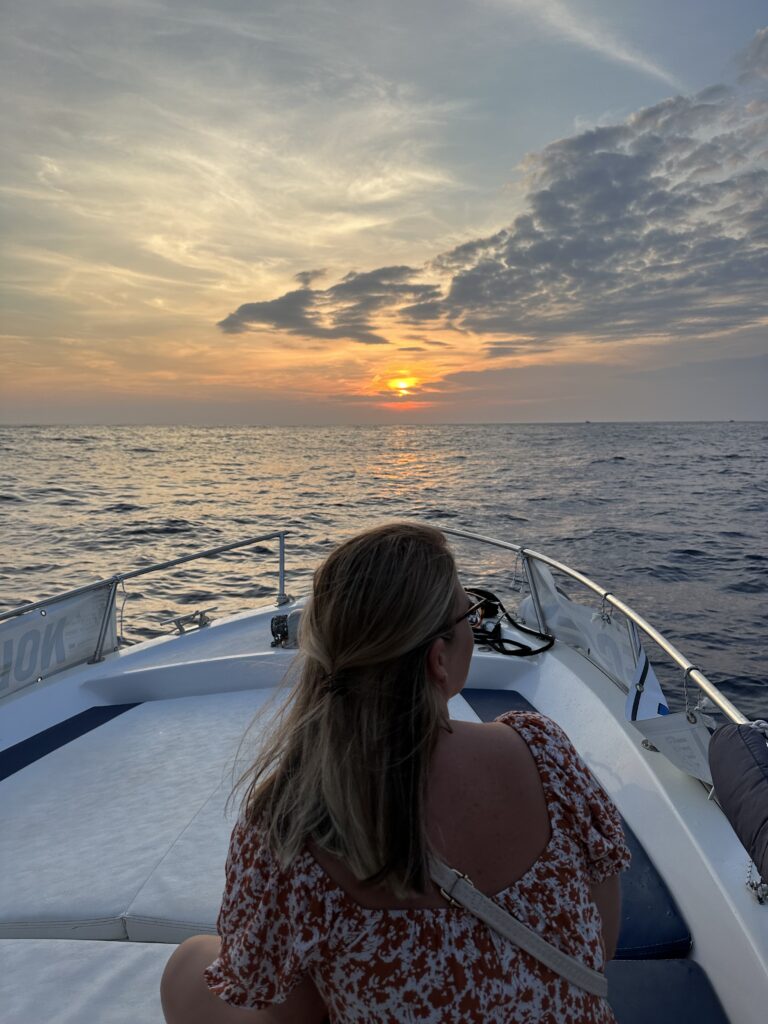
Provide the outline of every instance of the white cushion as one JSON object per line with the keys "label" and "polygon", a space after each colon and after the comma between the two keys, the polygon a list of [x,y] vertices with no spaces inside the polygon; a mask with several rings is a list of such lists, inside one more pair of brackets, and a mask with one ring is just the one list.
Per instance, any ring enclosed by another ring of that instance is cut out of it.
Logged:
{"label": "white cushion", "polygon": [[159,993],[160,979],[166,964],[175,947],[170,945],[120,942],[72,941],[57,939],[1,939],[0,944],[0,1018],[7,1024],[164,1024]]}
{"label": "white cushion", "polygon": [[[197,930],[213,931],[223,884],[223,869],[231,823],[224,820],[223,807],[231,788],[235,755],[249,721],[273,693],[262,690],[146,702],[22,769],[0,785],[0,937],[125,939],[129,907],[137,922],[132,934],[175,941]],[[181,922],[179,930],[161,922]],[[156,931],[145,920],[157,922]]]}
{"label": "white cushion", "polygon": [[[226,815],[225,808],[232,786],[235,755],[250,719],[274,693],[262,690],[146,702],[33,763],[0,785],[0,937],[38,938],[129,939],[141,942],[177,942],[200,932],[214,933],[224,882],[224,866],[237,803]],[[449,703],[453,719],[479,720],[460,695]],[[259,731],[240,750],[240,765],[250,760]]]}
{"label": "white cushion", "polygon": [[217,788],[150,875],[127,909],[124,918],[129,939],[142,942],[179,942],[192,935],[207,932],[215,935],[216,918],[221,901],[225,878],[225,864],[231,832],[236,814],[225,815],[225,806],[232,786],[228,783]]}
{"label": "white cushion", "polygon": [[[178,942],[189,936],[203,932],[215,933],[215,923],[224,883],[224,868],[234,814],[225,815],[224,809],[231,787],[223,784],[205,803],[152,873],[131,904],[125,916],[128,938],[135,941]],[[449,706],[451,717],[456,720],[479,721],[478,716],[462,696],[452,698]]]}

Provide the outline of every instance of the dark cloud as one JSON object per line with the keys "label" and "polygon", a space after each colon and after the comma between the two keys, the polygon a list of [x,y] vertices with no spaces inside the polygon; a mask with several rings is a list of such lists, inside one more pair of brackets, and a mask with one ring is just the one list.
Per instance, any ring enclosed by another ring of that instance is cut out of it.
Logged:
{"label": "dark cloud", "polygon": [[327,272],[325,268],[324,268],[300,272],[294,275],[294,280],[304,287],[308,287],[315,281],[325,276]]}
{"label": "dark cloud", "polygon": [[[371,345],[385,342],[377,326],[383,315],[416,325],[425,334],[438,327],[491,336],[484,355],[493,359],[574,335],[610,340],[672,336],[705,337],[762,323],[768,316],[765,286],[768,272],[768,29],[757,34],[742,63],[750,81],[733,88],[717,85],[690,97],[678,96],[638,112],[620,124],[595,128],[553,143],[526,162],[529,186],[523,212],[509,225],[487,237],[474,239],[441,254],[420,271],[400,265],[349,275],[325,291],[311,290],[307,271],[304,288],[268,302],[246,304],[221,323],[222,330],[237,332],[256,325],[316,338],[347,338]],[[443,290],[423,280],[438,275],[446,282]],[[417,344],[445,345],[418,335]]]}
{"label": "dark cloud", "polygon": [[388,344],[387,340],[369,329],[367,321],[363,316],[357,315],[355,308],[349,305],[333,307],[327,300],[328,293],[307,288],[285,293],[277,299],[244,304],[217,325],[226,333],[243,333],[254,328],[267,328],[309,338],[319,338],[331,340],[349,338],[360,343],[377,345]]}
{"label": "dark cloud", "polygon": [[[577,332],[610,339],[666,334],[702,335],[743,327],[768,316],[764,283],[768,276],[768,171],[766,167],[766,107],[746,102],[740,93],[717,87],[691,98],[676,97],[636,114],[622,125],[596,129],[551,144],[531,164],[527,210],[509,228],[442,254],[435,264],[453,275],[438,314],[477,333],[516,333],[540,341]],[[487,354],[497,356],[505,350],[494,346]]]}
{"label": "dark cloud", "polygon": [[501,341],[489,344],[485,346],[483,353],[486,357],[491,359],[517,355],[526,350],[527,345],[518,341],[513,342],[507,341]]}
{"label": "dark cloud", "polygon": [[439,290],[435,285],[413,282],[417,272],[407,266],[394,266],[363,273],[350,272],[337,284],[325,290],[318,290],[306,287],[286,293],[277,299],[245,304],[216,325],[226,333],[242,333],[254,328],[268,328],[310,338],[329,339],[347,339],[369,345],[390,344],[372,328],[371,320],[379,312],[439,296]]}

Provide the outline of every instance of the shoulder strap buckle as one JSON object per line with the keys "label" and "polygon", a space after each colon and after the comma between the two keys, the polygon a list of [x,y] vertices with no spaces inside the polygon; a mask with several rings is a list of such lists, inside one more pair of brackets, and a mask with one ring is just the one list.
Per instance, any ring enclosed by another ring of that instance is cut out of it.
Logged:
{"label": "shoulder strap buckle", "polygon": [[459,881],[463,880],[474,888],[474,884],[468,875],[458,871],[457,869],[451,868],[454,878],[448,891],[440,885],[439,890],[440,894],[444,897],[451,907],[457,908],[463,905],[452,896],[452,892]]}

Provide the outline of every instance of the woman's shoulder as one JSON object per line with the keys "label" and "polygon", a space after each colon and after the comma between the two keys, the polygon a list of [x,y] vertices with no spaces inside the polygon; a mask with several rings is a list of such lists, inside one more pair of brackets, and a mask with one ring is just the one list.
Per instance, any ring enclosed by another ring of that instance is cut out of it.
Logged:
{"label": "woman's shoulder", "polygon": [[492,724],[503,724],[519,731],[530,731],[537,734],[556,735],[565,736],[563,729],[551,718],[536,710],[510,710],[497,717]]}
{"label": "woman's shoulder", "polygon": [[439,771],[462,772],[470,768],[477,771],[505,769],[521,759],[530,759],[527,737],[511,723],[501,719],[493,722],[452,721],[450,733],[439,739],[433,764]]}
{"label": "woman's shoulder", "polygon": [[456,723],[453,733],[446,737],[437,751],[430,779],[428,831],[438,853],[450,865],[468,874],[482,891],[495,894],[513,883],[533,864],[547,844],[550,832],[547,804],[537,765],[523,736],[501,723],[463,723]]}
{"label": "woman's shoulder", "polygon": [[573,793],[574,789],[580,791],[591,791],[595,783],[592,774],[565,731],[554,720],[538,712],[522,711],[512,711],[500,716],[494,724],[518,735],[526,745],[535,763],[542,782],[549,791],[560,795]]}
{"label": "woman's shoulder", "polygon": [[538,712],[532,711],[509,711],[498,717],[492,724],[496,726],[504,726],[521,736],[533,753],[552,755],[556,759],[561,759],[575,753],[573,745],[566,733],[554,720]]}
{"label": "woman's shoulder", "polygon": [[497,721],[509,727],[523,737],[536,760],[540,778],[547,793],[563,811],[563,819],[579,836],[588,852],[590,881],[599,881],[628,867],[630,857],[623,833],[620,815],[615,805],[561,727],[546,716],[531,712],[511,712],[500,717]]}

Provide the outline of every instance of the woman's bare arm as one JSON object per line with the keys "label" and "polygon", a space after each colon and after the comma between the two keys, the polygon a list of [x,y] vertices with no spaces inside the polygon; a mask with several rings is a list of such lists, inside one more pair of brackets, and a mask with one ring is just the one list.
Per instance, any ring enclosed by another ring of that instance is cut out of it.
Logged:
{"label": "woman's bare arm", "polygon": [[602,920],[602,935],[606,961],[612,959],[615,953],[619,934],[621,919],[621,898],[620,875],[616,874],[599,883],[593,883],[590,888],[593,901],[597,906]]}
{"label": "woman's bare arm", "polygon": [[161,983],[161,1001],[167,1024],[289,1024],[320,1024],[327,1016],[327,1010],[311,979],[307,978],[292,992],[284,1002],[262,1010],[247,1009],[230,1005],[217,997],[207,986],[203,972],[218,956],[220,941],[217,937],[200,935],[187,940],[175,950],[166,966]]}

